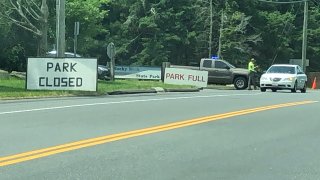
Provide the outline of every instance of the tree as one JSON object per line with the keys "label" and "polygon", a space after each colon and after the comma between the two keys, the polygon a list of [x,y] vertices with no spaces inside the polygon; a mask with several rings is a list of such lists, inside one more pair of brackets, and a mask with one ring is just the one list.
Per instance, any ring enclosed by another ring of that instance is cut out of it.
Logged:
{"label": "tree", "polygon": [[[276,4],[264,3],[254,0],[212,0],[212,14],[210,10],[210,0],[88,0],[84,1],[76,0],[68,0],[66,6],[66,30],[67,50],[72,52],[74,22],[80,21],[80,34],[78,38],[78,51],[81,55],[99,57],[99,63],[107,62],[106,50],[107,44],[113,41],[117,49],[116,63],[126,65],[160,65],[164,61],[169,61],[175,64],[187,65],[199,62],[201,58],[208,57],[209,52],[208,48],[211,42],[212,55],[218,51],[220,38],[223,58],[237,65],[246,65],[246,61],[251,55],[256,58],[259,65],[265,68],[274,63],[288,63],[290,58],[301,58],[301,50],[303,15],[303,4]],[[23,59],[18,61],[14,58],[20,58],[36,54],[36,39],[40,40],[39,32],[43,31],[40,25],[40,19],[34,18],[33,10],[40,16],[42,0],[2,0],[0,8],[0,42],[0,66],[8,66],[7,59],[13,58],[10,62],[17,63],[23,62]],[[309,70],[315,71],[320,70],[319,34],[319,3],[310,0],[307,58],[311,60]],[[50,43],[55,44],[55,1],[48,1],[49,13],[54,15],[48,18],[48,39]],[[20,26],[10,26],[17,21],[33,30],[33,34]],[[27,26],[28,19],[37,29]],[[211,16],[212,18],[212,33],[210,33]],[[15,70],[23,67],[17,64]],[[27,19],[21,16],[21,11]],[[18,10],[20,5],[22,11]],[[223,24],[220,18],[223,17]]]}
{"label": "tree", "polygon": [[73,50],[74,24],[76,22],[80,22],[80,33],[78,42],[79,46],[79,53],[88,56],[92,55],[93,56],[97,56],[97,50],[99,53],[99,49],[103,48],[103,39],[99,39],[98,35],[105,33],[105,29],[102,25],[103,18],[107,16],[108,11],[101,9],[101,5],[109,1],[107,0],[88,0],[84,1],[74,0],[68,0],[66,4],[66,48],[69,52]]}
{"label": "tree", "polygon": [[194,21],[195,37],[197,42],[196,51],[197,56],[199,59],[203,57],[207,57],[209,53],[209,57],[214,54],[217,55],[219,38],[220,18],[219,12],[221,9],[219,5],[220,4],[219,0],[196,0],[194,4],[194,8],[195,12],[196,12]]}
{"label": "tree", "polygon": [[194,21],[196,13],[194,4],[194,0],[189,1],[175,0],[161,0],[127,1],[122,0],[118,1],[110,1],[106,7],[110,12],[110,16],[104,21],[110,30],[110,37],[108,41],[114,41],[118,49],[117,59],[124,64],[149,65],[159,65],[165,61],[169,61],[173,63],[186,64],[197,59],[193,56],[195,55],[196,43]]}
{"label": "tree", "polygon": [[310,15],[308,25],[308,40],[307,59],[311,60],[310,61],[310,64],[308,68],[306,68],[310,71],[319,71],[320,64],[319,60],[320,56],[320,28],[319,24],[320,16],[320,4],[317,6],[311,7],[310,10]]}
{"label": "tree", "polygon": [[[7,23],[5,19],[4,19],[0,16],[0,48],[0,68],[4,68],[3,69],[7,66],[6,58],[7,60],[6,55],[4,51],[5,50],[8,43],[8,39],[7,39],[11,25],[10,23]],[[0,11],[4,10],[2,8],[4,7],[0,7]]]}
{"label": "tree", "polygon": [[[259,26],[261,34],[263,41],[263,43],[259,45],[259,57],[265,61],[259,63],[266,68],[271,65],[275,63],[288,63],[290,58],[294,58],[295,51],[300,53],[298,53],[300,58],[301,54],[301,41],[298,43],[299,49],[294,48],[295,38],[291,38],[296,36],[296,27],[294,23],[296,17],[293,13],[288,10],[284,12],[276,11],[260,11],[258,16],[260,17],[259,22]],[[300,37],[302,33],[298,33],[298,37]]]}
{"label": "tree", "polygon": [[38,55],[44,55],[47,51],[47,41],[48,25],[49,9],[47,4],[47,0],[33,0],[9,0],[9,2],[4,1],[0,3],[4,8],[5,6],[5,11],[0,11],[0,15],[8,20],[14,24],[34,34],[37,38],[39,42],[38,45]]}
{"label": "tree", "polygon": [[248,26],[250,22],[251,18],[250,16],[246,16],[244,13],[236,11],[229,14],[226,10],[226,19],[224,24],[224,28],[222,30],[222,57],[235,64],[243,66],[246,63],[250,56],[256,56],[256,53],[254,52],[252,47],[262,41],[260,34],[248,34]]}

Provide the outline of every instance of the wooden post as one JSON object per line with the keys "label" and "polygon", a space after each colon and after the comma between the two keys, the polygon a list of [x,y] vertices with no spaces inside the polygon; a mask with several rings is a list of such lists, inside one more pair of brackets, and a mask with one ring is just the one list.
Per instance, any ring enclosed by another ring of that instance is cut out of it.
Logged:
{"label": "wooden post", "polygon": [[56,29],[57,51],[57,57],[64,57],[65,49],[65,0],[56,0],[56,5],[57,11],[56,9],[57,16]]}
{"label": "wooden post", "polygon": [[162,63],[161,74],[161,81],[164,82],[165,70],[165,69],[170,67],[171,63],[169,62],[164,62]]}

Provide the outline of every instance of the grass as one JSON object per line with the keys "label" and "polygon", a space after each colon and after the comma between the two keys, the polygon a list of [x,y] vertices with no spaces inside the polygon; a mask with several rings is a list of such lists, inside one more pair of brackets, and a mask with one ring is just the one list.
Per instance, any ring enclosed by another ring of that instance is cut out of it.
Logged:
{"label": "grass", "polygon": [[159,81],[127,80],[117,80],[113,82],[107,81],[98,81],[98,88],[97,92],[72,91],[57,91],[35,90],[25,90],[25,80],[20,79],[12,77],[8,79],[0,79],[0,98],[3,99],[27,98],[44,97],[49,97],[72,96],[79,96],[102,95],[108,92],[124,90],[134,90],[149,89],[153,87],[172,88],[192,88],[192,86],[188,86],[174,85],[165,84]]}

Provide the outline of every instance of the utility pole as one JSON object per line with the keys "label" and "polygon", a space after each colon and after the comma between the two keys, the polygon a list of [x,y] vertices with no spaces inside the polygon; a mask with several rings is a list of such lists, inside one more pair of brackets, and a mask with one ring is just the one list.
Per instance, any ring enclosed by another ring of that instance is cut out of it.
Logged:
{"label": "utility pole", "polygon": [[308,18],[308,2],[309,1],[305,0],[304,5],[304,18],[303,31],[303,35],[302,52],[302,67],[304,71],[305,73],[306,71],[306,58],[307,42],[307,34]]}
{"label": "utility pole", "polygon": [[56,0],[56,17],[57,15],[56,24],[56,40],[57,52],[56,56],[59,57],[64,57],[65,49],[65,0]]}
{"label": "utility pole", "polygon": [[307,51],[307,36],[308,18],[308,1],[310,0],[302,0],[290,1],[284,2],[286,1],[281,2],[277,1],[261,0],[258,1],[263,2],[270,3],[281,4],[285,4],[300,3],[304,2],[304,15],[303,30],[303,34],[302,51],[302,62],[301,64],[304,71],[305,73],[306,71],[306,65],[307,57],[306,59],[307,54],[306,49]]}
{"label": "utility pole", "polygon": [[219,41],[218,50],[217,54],[219,59],[221,59],[221,53],[222,39],[223,28],[224,20],[224,12],[222,8],[221,19],[220,26]]}
{"label": "utility pole", "polygon": [[212,43],[213,27],[213,3],[212,5],[213,1],[211,0],[210,1],[210,26],[209,41],[209,58],[211,58],[212,54]]}

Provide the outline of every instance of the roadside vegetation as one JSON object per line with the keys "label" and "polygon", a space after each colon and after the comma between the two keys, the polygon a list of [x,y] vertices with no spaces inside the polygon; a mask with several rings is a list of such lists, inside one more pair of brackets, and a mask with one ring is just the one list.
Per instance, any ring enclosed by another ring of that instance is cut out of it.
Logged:
{"label": "roadside vegetation", "polygon": [[[78,39],[77,53],[85,57],[91,57],[98,58],[99,64],[107,64],[110,60],[107,56],[106,50],[108,43],[113,42],[117,50],[115,60],[117,65],[144,66],[161,66],[162,62],[170,62],[177,65],[189,65],[199,63],[200,59],[220,54],[220,58],[224,59],[238,67],[246,67],[248,59],[253,57],[257,60],[257,64],[264,70],[273,64],[288,63],[290,59],[301,59],[302,36],[304,13],[303,3],[283,4],[277,4],[269,2],[291,2],[296,0],[267,0],[263,2],[256,0],[179,0],[155,0],[151,1],[141,0],[67,0],[66,5],[66,52],[73,52],[74,44],[74,22],[80,22],[80,33]],[[44,0],[0,0],[0,70],[26,72],[26,58],[31,57],[43,57],[45,53],[54,49],[56,42],[56,1]],[[309,0],[307,57],[310,61],[310,65],[307,69],[308,72],[318,72],[320,68],[320,0]],[[209,7],[211,1],[213,8]]]}
{"label": "roadside vegetation", "polygon": [[165,84],[159,81],[155,81],[123,80],[117,80],[113,82],[107,81],[98,81],[98,88],[97,92],[73,91],[55,91],[33,90],[25,90],[25,80],[19,78],[11,77],[8,79],[0,79],[0,99],[9,99],[24,98],[47,97],[75,96],[91,96],[104,95],[110,92],[116,91],[127,90],[133,90],[150,89],[154,87],[171,88],[192,88],[192,86],[185,86],[173,85]]}

